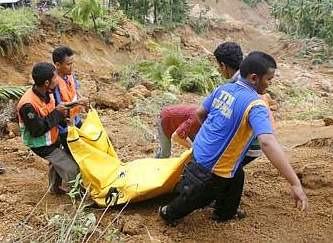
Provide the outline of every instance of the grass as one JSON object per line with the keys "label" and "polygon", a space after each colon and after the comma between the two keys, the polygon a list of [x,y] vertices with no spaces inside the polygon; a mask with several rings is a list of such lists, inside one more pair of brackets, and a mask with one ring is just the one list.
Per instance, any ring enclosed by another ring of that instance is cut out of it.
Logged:
{"label": "grass", "polygon": [[21,8],[16,10],[8,9],[0,9],[0,55],[4,56],[13,54],[22,50],[23,44],[27,39],[37,28],[38,23],[38,19],[31,9]]}
{"label": "grass", "polygon": [[[86,198],[88,197],[89,187],[88,187],[84,195],[81,199],[77,207],[74,203],[71,210],[67,210],[62,212],[52,213],[48,212],[47,208],[45,209],[45,213],[41,215],[36,213],[38,208],[45,199],[49,189],[45,193],[28,216],[18,224],[14,238],[10,241],[17,242],[87,242],[91,239],[95,239],[95,238],[107,240],[112,239],[120,241],[122,236],[120,231],[115,226],[115,224],[128,204],[127,203],[119,213],[116,216],[106,227],[101,225],[100,223],[106,212],[109,212],[109,207],[105,208],[98,220],[95,213],[88,211],[86,204]],[[38,225],[35,225],[29,221],[37,221],[34,219],[38,219]]]}

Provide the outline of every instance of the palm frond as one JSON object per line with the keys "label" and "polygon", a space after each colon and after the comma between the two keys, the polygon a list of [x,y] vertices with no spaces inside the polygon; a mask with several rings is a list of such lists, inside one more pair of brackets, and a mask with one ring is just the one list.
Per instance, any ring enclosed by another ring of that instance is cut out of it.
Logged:
{"label": "palm frond", "polygon": [[29,87],[25,86],[0,86],[0,101],[6,101],[10,99],[19,99],[24,93],[27,89]]}

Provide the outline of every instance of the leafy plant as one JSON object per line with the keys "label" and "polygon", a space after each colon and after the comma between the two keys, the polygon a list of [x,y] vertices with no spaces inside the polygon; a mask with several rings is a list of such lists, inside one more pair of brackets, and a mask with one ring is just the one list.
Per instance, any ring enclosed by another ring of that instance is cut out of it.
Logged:
{"label": "leafy plant", "polygon": [[132,64],[125,67],[120,73],[120,83],[127,89],[128,89],[132,88],[140,83],[144,80],[142,76],[138,70],[136,65]]}
{"label": "leafy plant", "polygon": [[81,23],[86,24],[91,20],[93,23],[94,28],[97,33],[97,22],[96,24],[97,19],[103,16],[105,11],[98,0],[81,0],[76,4],[75,4],[73,8],[71,13],[74,20],[78,22],[83,22]]}
{"label": "leafy plant", "polygon": [[112,5],[119,5],[120,9],[122,9],[129,18],[136,20],[143,24],[149,23],[159,25],[169,25],[173,23],[183,23],[187,20],[188,12],[189,8],[187,0],[119,0],[117,1],[112,1],[115,3]]}
{"label": "leafy plant", "polygon": [[82,199],[82,195],[85,193],[82,193],[82,181],[81,174],[79,173],[74,180],[69,182],[70,185],[71,183],[71,189],[67,194],[71,199],[73,203],[74,205],[78,197]]}
{"label": "leafy plant", "polygon": [[23,46],[23,42],[27,39],[30,34],[34,32],[37,28],[38,21],[36,16],[31,9],[21,8],[16,10],[8,9],[0,9],[0,55],[4,56],[7,55],[11,55],[12,53],[19,52]]}
{"label": "leafy plant", "polygon": [[57,214],[52,217],[48,220],[49,232],[45,236],[45,233],[42,234],[44,237],[39,240],[50,240],[46,237],[52,236],[53,240],[59,242],[65,242],[66,237],[66,233],[69,227],[71,226],[71,233],[69,237],[67,238],[68,242],[78,242],[82,240],[86,234],[91,233],[96,224],[96,216],[92,213],[85,212],[82,208],[78,213],[77,217],[73,225],[71,225],[72,221],[72,215],[65,213],[61,214]]}
{"label": "leafy plant", "polygon": [[274,1],[274,3],[272,6],[272,15],[278,19],[278,29],[284,32],[302,37],[312,38],[313,37],[318,37],[324,39],[329,45],[333,45],[333,0],[282,0],[278,1]]}
{"label": "leafy plant", "polygon": [[10,99],[18,99],[23,95],[27,88],[26,86],[0,86],[0,101],[6,101]]}
{"label": "leafy plant", "polygon": [[74,22],[86,29],[94,29],[96,33],[100,33],[105,40],[109,40],[109,34],[115,30],[116,30],[119,25],[122,25],[126,18],[122,11],[118,10],[110,10],[101,5],[101,2],[97,0],[81,0],[76,4],[75,4],[70,12]]}
{"label": "leafy plant", "polygon": [[205,57],[185,57],[179,47],[167,47],[160,47],[159,51],[161,55],[160,61],[145,61],[138,64],[139,71],[148,79],[154,82],[159,88],[166,90],[170,87],[175,86],[184,91],[202,93],[200,94],[205,94],[211,91],[216,86],[224,81],[222,77],[212,63]]}

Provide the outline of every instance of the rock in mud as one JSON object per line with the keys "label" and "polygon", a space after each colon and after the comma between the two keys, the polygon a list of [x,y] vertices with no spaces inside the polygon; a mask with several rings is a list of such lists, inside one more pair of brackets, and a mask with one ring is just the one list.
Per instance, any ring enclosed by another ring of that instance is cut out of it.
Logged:
{"label": "rock in mud", "polygon": [[134,102],[134,97],[129,93],[128,93],[126,89],[118,85],[102,85],[101,83],[99,91],[93,96],[92,101],[95,102],[95,105],[100,108],[110,108],[116,111],[123,109],[128,108],[132,106]]}
{"label": "rock in mud", "polygon": [[129,94],[133,96],[133,97],[140,98],[146,98],[151,96],[151,91],[147,89],[144,85],[138,85],[134,87],[129,90]]}
{"label": "rock in mud", "polygon": [[157,88],[154,84],[153,82],[146,80],[142,82],[141,81],[141,85],[145,86],[149,91],[151,91]]}
{"label": "rock in mud", "polygon": [[136,235],[143,234],[144,230],[145,230],[144,225],[143,219],[140,215],[136,214],[135,214],[127,218],[122,227],[121,232],[128,235]]}
{"label": "rock in mud", "polygon": [[324,118],[323,120],[325,124],[325,126],[332,126],[333,124],[333,118],[329,117]]}
{"label": "rock in mud", "polygon": [[19,124],[15,122],[8,122],[7,125],[6,129],[7,129],[8,134],[9,138],[13,138],[20,135]]}
{"label": "rock in mud", "polygon": [[98,92],[94,98],[93,99],[96,105],[96,107],[103,108],[110,108],[113,110],[118,111],[122,109],[129,108],[133,103],[133,97],[129,94],[117,95],[113,96],[113,95],[107,92],[101,91],[103,92]]}

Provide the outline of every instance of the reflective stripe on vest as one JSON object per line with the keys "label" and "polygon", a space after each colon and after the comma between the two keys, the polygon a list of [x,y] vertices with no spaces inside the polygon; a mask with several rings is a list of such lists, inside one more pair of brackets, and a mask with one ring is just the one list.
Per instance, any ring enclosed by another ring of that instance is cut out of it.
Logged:
{"label": "reflective stripe on vest", "polygon": [[241,121],[235,134],[222,154],[216,163],[212,170],[213,173],[219,176],[227,178],[232,178],[237,170],[241,161],[239,159],[244,151],[245,148],[252,138],[253,133],[248,121],[249,114],[251,109],[256,106],[261,105],[267,107],[264,101],[260,99],[261,100],[256,100],[250,103],[244,113]]}

